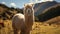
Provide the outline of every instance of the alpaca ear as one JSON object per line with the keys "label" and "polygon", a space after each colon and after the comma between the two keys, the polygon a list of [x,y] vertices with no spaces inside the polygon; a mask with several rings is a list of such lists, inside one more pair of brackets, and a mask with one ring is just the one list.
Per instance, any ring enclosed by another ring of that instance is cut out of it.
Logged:
{"label": "alpaca ear", "polygon": [[25,7],[25,4],[24,5]]}
{"label": "alpaca ear", "polygon": [[33,6],[33,3],[30,4]]}
{"label": "alpaca ear", "polygon": [[27,4],[24,4],[24,8],[26,5]]}
{"label": "alpaca ear", "polygon": [[24,6],[27,6],[27,4],[24,4]]}
{"label": "alpaca ear", "polygon": [[24,4],[24,8],[28,5]]}
{"label": "alpaca ear", "polygon": [[32,5],[33,8],[34,6],[34,4],[30,4]]}

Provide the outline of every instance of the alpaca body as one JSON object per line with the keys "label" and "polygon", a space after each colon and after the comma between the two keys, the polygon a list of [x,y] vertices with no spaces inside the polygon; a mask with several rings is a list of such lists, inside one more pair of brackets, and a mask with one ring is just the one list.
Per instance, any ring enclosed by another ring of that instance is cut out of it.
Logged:
{"label": "alpaca body", "polygon": [[[25,24],[24,26],[25,20],[24,15],[19,13],[19,14],[14,15],[12,19],[12,26],[14,30],[15,31],[15,30],[18,31],[22,29],[23,27],[24,29]],[[16,32],[14,32],[15,34],[16,34]]]}

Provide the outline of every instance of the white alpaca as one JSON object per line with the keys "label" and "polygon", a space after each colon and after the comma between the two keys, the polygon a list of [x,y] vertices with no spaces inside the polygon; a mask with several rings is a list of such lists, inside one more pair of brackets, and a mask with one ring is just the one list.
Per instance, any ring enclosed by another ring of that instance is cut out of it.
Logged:
{"label": "white alpaca", "polygon": [[24,15],[22,14],[18,14],[14,15],[12,21],[12,25],[14,30],[14,34],[18,34],[18,31],[21,30],[20,34],[30,34],[30,30],[31,31],[34,20],[34,14],[33,5],[31,5],[27,4],[24,8]]}
{"label": "white alpaca", "polygon": [[18,31],[23,29],[25,25],[24,22],[25,24],[25,18],[23,14],[19,13],[15,15],[14,15],[12,19],[12,26],[14,30],[14,34],[18,34]]}

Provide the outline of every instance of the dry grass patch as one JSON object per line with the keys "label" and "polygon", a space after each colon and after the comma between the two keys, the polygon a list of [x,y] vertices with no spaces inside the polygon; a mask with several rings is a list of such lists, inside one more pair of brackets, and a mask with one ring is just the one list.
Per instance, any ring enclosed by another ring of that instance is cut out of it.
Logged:
{"label": "dry grass patch", "polygon": [[[60,34],[60,27],[58,27],[58,28],[51,25],[51,26],[46,25],[48,26],[46,26],[40,22],[34,22],[33,27],[31,33],[32,34]],[[1,29],[0,30],[0,34],[13,34],[12,24],[11,20],[6,20],[4,21],[5,27]]]}

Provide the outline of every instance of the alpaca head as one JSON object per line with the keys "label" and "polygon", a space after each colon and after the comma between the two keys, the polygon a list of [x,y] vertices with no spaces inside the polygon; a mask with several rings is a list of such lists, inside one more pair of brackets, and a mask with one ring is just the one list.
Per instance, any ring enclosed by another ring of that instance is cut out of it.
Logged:
{"label": "alpaca head", "polygon": [[26,14],[28,16],[33,15],[33,4],[31,3],[27,4],[25,4],[24,7],[24,14]]}

